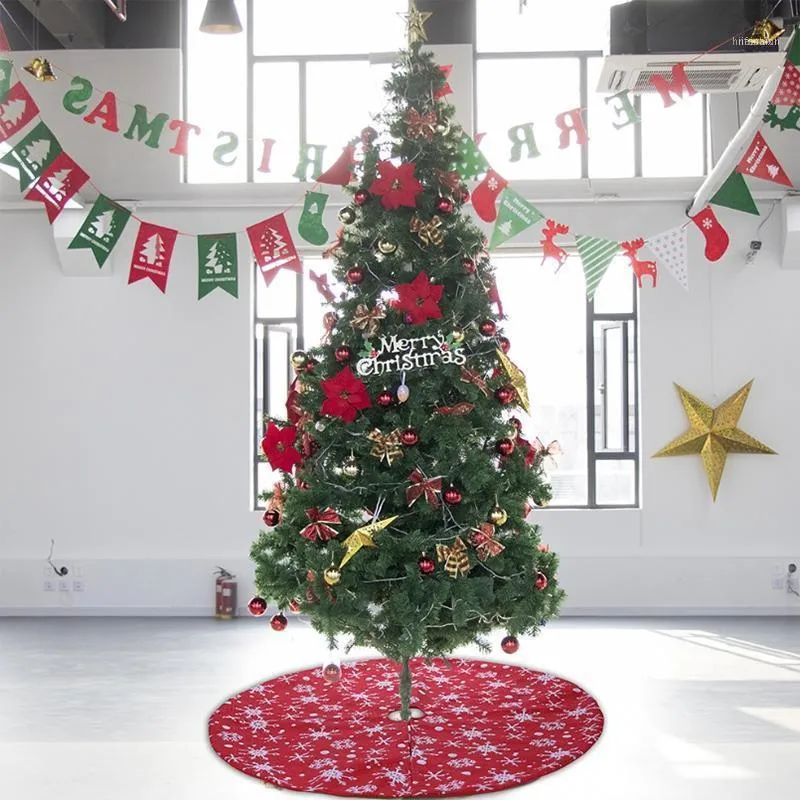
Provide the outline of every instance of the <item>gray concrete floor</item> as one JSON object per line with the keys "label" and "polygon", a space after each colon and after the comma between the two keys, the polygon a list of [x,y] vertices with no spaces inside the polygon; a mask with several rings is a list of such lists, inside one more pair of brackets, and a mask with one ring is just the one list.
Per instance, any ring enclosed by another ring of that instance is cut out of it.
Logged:
{"label": "gray concrete floor", "polygon": [[[324,643],[302,621],[292,617],[288,631],[275,634],[263,620],[218,621],[209,619],[20,619],[0,618],[0,798],[23,800],[266,800],[280,793],[234,771],[215,756],[206,743],[206,717],[223,698],[270,676],[322,663]],[[606,729],[599,743],[577,763],[536,783],[505,794],[521,798],[556,800],[755,800],[766,796],[795,798],[800,782],[800,622],[797,618],[664,620],[566,619],[551,624],[538,639],[525,642],[516,656],[504,656],[498,647],[491,660],[507,660],[565,676],[593,693],[606,713]]]}

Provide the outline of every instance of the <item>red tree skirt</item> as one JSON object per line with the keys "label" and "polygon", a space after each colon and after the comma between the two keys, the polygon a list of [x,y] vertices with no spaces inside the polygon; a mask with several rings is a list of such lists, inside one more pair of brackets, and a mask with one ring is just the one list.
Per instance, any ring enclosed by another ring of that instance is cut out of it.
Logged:
{"label": "red tree skirt", "polygon": [[210,743],[220,757],[238,770],[280,788],[345,796],[378,797],[428,797],[466,795],[505,789],[524,784],[565,767],[586,752],[600,738],[604,718],[596,701],[582,689],[560,677],[510,665],[458,659],[428,665],[418,658],[412,661],[413,687],[412,705],[424,711],[425,717],[408,722],[391,722],[387,715],[398,708],[398,665],[384,659],[342,665],[342,681],[328,685],[317,668],[272,679],[225,701],[212,715],[209,722]]}

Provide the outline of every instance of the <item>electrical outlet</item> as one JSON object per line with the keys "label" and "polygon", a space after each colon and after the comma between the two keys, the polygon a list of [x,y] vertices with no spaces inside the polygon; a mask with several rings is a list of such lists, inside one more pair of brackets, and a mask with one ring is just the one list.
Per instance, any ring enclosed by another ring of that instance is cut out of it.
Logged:
{"label": "electrical outlet", "polygon": [[83,580],[73,580],[72,587],[73,592],[84,592],[85,588]]}
{"label": "electrical outlet", "polygon": [[69,582],[66,580],[58,580],[58,588],[59,592],[69,592],[70,588],[69,587]]}
{"label": "electrical outlet", "polygon": [[56,588],[55,582],[50,580],[45,580],[43,586],[44,592],[54,592]]}

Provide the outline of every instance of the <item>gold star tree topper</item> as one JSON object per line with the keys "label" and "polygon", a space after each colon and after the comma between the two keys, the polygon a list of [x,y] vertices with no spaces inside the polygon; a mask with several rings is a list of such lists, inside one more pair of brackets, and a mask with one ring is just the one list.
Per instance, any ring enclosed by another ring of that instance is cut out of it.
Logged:
{"label": "gold star tree topper", "polygon": [[390,525],[400,516],[396,515],[382,520],[376,520],[358,529],[352,533],[343,541],[346,551],[339,566],[340,570],[362,547],[377,547],[373,540],[373,536]]}
{"label": "gold star tree topper", "polygon": [[675,385],[690,425],[689,430],[655,453],[653,457],[674,456],[697,454],[701,456],[713,498],[715,502],[728,454],[733,453],[758,454],[777,454],[771,448],[739,429],[738,424],[753,382],[752,380],[714,409],[677,384]]}
{"label": "gold star tree topper", "polygon": [[425,22],[432,16],[432,12],[420,12],[417,8],[415,0],[409,0],[409,9],[408,13],[400,14],[406,23],[409,44],[416,41],[427,41],[427,35],[424,29]]}

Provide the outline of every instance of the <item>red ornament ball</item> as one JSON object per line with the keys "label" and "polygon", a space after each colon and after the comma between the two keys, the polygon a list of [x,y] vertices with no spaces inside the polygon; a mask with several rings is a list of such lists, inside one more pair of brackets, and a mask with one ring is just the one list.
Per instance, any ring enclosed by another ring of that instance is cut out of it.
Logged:
{"label": "red ornament ball", "polygon": [[409,427],[402,432],[400,437],[403,444],[408,447],[417,445],[419,441],[419,435],[413,428]]}
{"label": "red ornament ball", "polygon": [[276,614],[278,615],[273,616],[270,622],[272,628],[276,631],[282,631],[286,628],[288,623],[286,617],[281,613]]}
{"label": "red ornament ball", "polygon": [[453,211],[454,206],[453,202],[449,198],[443,197],[439,197],[436,202],[436,207],[437,211],[443,214],[448,215]]}
{"label": "red ornament ball", "polygon": [[470,199],[470,193],[467,187],[461,187],[459,193],[459,201],[465,205]]}
{"label": "red ornament ball", "polygon": [[480,323],[479,329],[482,335],[486,337],[490,337],[495,335],[496,331],[496,323],[492,320],[485,320]]}
{"label": "red ornament ball", "polygon": [[356,191],[353,198],[356,205],[361,206],[365,205],[368,201],[370,196],[366,190],[361,189]]}
{"label": "red ornament ball", "polygon": [[467,274],[474,274],[477,268],[474,260],[470,258],[462,258],[462,266],[464,270]]}
{"label": "red ornament ball", "polygon": [[247,605],[249,613],[253,616],[261,616],[267,611],[267,602],[262,598],[257,596],[252,598],[251,598]]}
{"label": "red ornament ball", "polygon": [[514,401],[516,393],[512,386],[504,386],[497,389],[494,394],[497,400],[504,405],[508,405]]}
{"label": "red ornament ball", "polygon": [[352,356],[352,352],[350,347],[346,346],[339,346],[335,351],[335,358],[337,362],[342,363],[346,362],[350,360]]}
{"label": "red ornament ball", "polygon": [[371,127],[365,127],[361,132],[361,141],[365,144],[371,145],[374,142],[378,135],[377,131]]}
{"label": "red ornament ball", "polygon": [[509,654],[513,654],[517,652],[519,648],[519,643],[518,639],[514,636],[509,635],[503,638],[501,642],[501,647],[505,653]]}
{"label": "red ornament ball", "polygon": [[510,340],[504,336],[500,336],[498,342],[501,350],[505,355],[509,352],[511,345]]}
{"label": "red ornament ball", "polygon": [[384,390],[380,392],[376,399],[378,405],[384,408],[390,407],[394,403],[394,398],[392,394],[388,389],[384,389]]}
{"label": "red ornament ball", "polygon": [[542,591],[547,588],[548,584],[548,580],[545,574],[538,571],[535,582],[535,586],[537,590]]}
{"label": "red ornament ball", "polygon": [[414,318],[410,313],[406,313],[404,316],[404,323],[407,324],[412,324],[414,320]]}
{"label": "red ornament ball", "polygon": [[509,422],[519,433],[522,429],[522,421],[517,417],[510,417]]}
{"label": "red ornament ball", "polygon": [[424,575],[429,575],[435,572],[436,568],[435,562],[430,557],[423,553],[418,562],[419,572]]}
{"label": "red ornament ball", "polygon": [[335,664],[327,664],[323,669],[323,676],[326,682],[331,683],[337,683],[341,678],[341,670],[339,666]]}
{"label": "red ornament ball", "polygon": [[513,453],[514,449],[514,443],[511,439],[504,438],[497,442],[496,447],[497,452],[504,456],[509,456]]}
{"label": "red ornament ball", "polygon": [[450,505],[456,505],[462,502],[462,493],[455,487],[451,484],[443,493],[443,500]]}
{"label": "red ornament ball", "polygon": [[265,524],[269,527],[276,527],[280,523],[281,519],[280,512],[276,509],[268,509],[263,516],[263,520]]}
{"label": "red ornament ball", "polygon": [[359,266],[354,266],[347,270],[347,281],[352,285],[357,285],[362,283],[365,277],[365,271]]}
{"label": "red ornament ball", "polygon": [[309,357],[305,365],[305,371],[308,373],[312,373],[314,369],[318,362],[313,358]]}
{"label": "red ornament ball", "polygon": [[292,613],[299,614],[301,611],[301,607],[297,599],[292,599],[289,604],[289,609]]}

